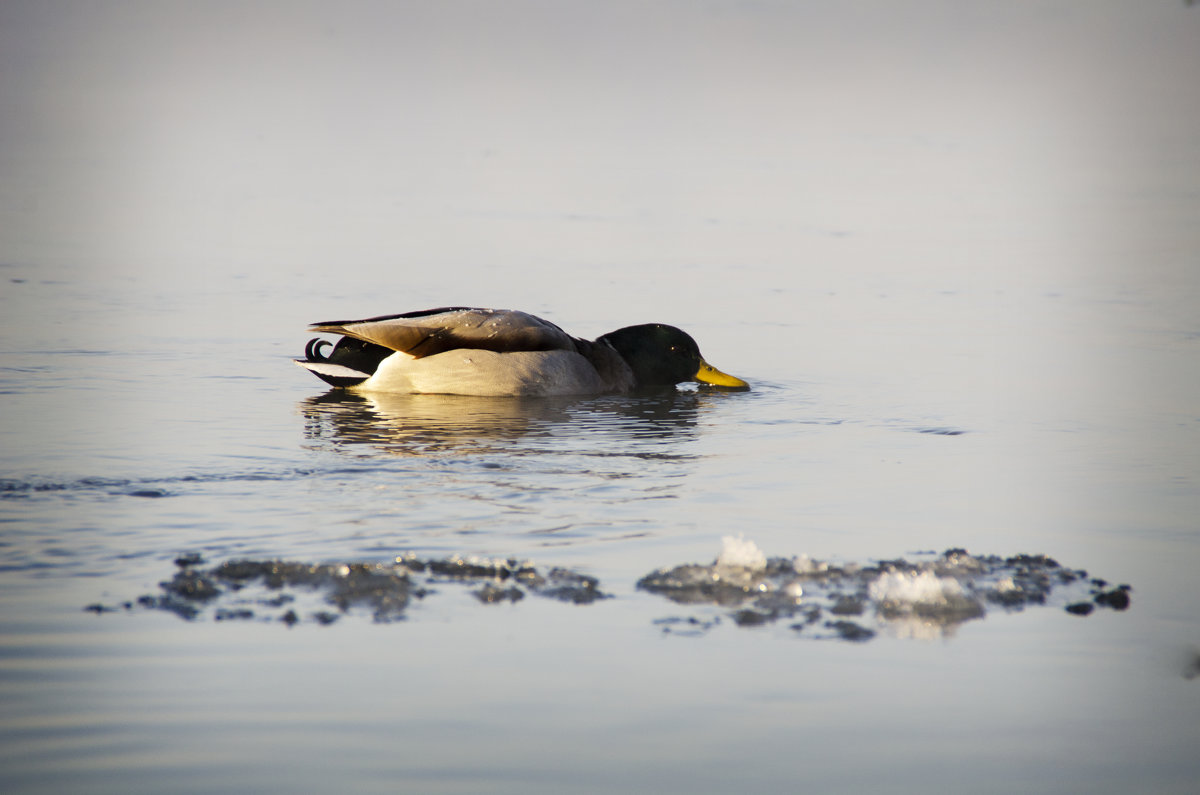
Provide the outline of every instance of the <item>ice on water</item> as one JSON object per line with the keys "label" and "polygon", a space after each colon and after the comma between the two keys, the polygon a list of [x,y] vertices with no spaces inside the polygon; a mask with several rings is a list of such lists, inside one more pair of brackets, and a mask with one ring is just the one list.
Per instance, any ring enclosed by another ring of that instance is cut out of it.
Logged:
{"label": "ice on water", "polygon": [[914,571],[889,571],[882,574],[868,586],[868,595],[871,601],[879,605],[881,609],[902,612],[911,612],[923,610],[951,610],[966,605],[975,604],[974,598],[968,594],[959,580],[948,576],[939,576],[930,570]]}
{"label": "ice on water", "polygon": [[326,625],[352,613],[369,613],[377,623],[403,620],[411,603],[430,596],[436,591],[430,587],[445,584],[466,587],[480,603],[517,602],[528,593],[572,604],[587,604],[607,597],[594,577],[561,568],[542,570],[518,559],[465,558],[457,556],[425,560],[408,553],[389,563],[349,563],[317,564],[272,560],[234,560],[206,569],[200,556],[188,554],[174,561],[179,569],[171,579],[160,583],[161,593],[144,595],[115,607],[97,603],[84,608],[98,614],[137,607],[169,611],[189,621],[209,615],[216,621],[237,620],[279,621],[290,626],[306,621]]}
{"label": "ice on water", "polygon": [[[857,641],[870,639],[881,631],[894,636],[930,638],[950,635],[964,622],[985,617],[989,606],[1018,611],[1026,606],[1056,604],[1075,615],[1088,615],[1095,607],[1126,608],[1130,600],[1128,585],[1106,590],[1104,580],[1088,579],[1087,572],[1066,567],[1043,555],[977,556],[955,548],[938,555],[926,552],[912,559],[881,560],[866,564],[818,561],[806,556],[768,558],[752,541],[739,537],[724,537],[721,552],[711,565],[689,564],[660,569],[640,579],[638,587],[682,605],[718,607],[733,611],[728,615],[738,626],[756,626],[787,619],[791,629],[810,637],[832,637]],[[673,619],[663,620],[664,632],[683,625],[693,635],[697,625],[710,629],[720,621],[693,617],[684,625]]]}
{"label": "ice on water", "polygon": [[[752,541],[740,535],[722,537],[720,552],[711,564],[689,563],[654,571],[637,581],[637,590],[657,595],[702,614],[655,619],[665,633],[704,634],[729,618],[738,626],[758,626],[787,620],[787,627],[804,637],[865,641],[881,633],[902,637],[932,638],[951,635],[962,622],[983,618],[990,607],[1016,611],[1031,605],[1055,604],[1080,617],[1098,608],[1125,609],[1129,604],[1129,586],[1107,587],[1107,583],[1041,555],[974,556],[961,549],[869,563],[818,561],[807,556],[769,557]],[[230,561],[205,569],[198,555],[179,558],[175,577],[161,584],[162,593],[143,596],[122,606],[169,610],[190,621],[210,614],[215,620],[278,620],[290,626],[299,622],[331,623],[344,615],[368,612],[377,622],[405,619],[410,603],[435,596],[438,584],[464,586],[481,604],[516,603],[529,594],[583,606],[616,595],[603,591],[597,578],[560,568],[542,569],[516,559],[419,558],[409,553],[385,564],[361,563],[324,564],[278,561]],[[118,608],[96,604],[86,608],[101,614]],[[320,600],[305,611],[305,596]]]}

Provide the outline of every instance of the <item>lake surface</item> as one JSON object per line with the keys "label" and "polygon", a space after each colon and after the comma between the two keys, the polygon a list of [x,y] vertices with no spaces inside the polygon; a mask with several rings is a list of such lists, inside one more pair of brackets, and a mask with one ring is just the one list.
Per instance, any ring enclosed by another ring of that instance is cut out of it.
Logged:
{"label": "lake surface", "polygon": [[[855,6],[517,4],[503,16],[483,5],[209,8],[7,3],[0,28],[0,786],[6,792],[726,792],[747,790],[1194,793],[1200,779],[1200,212],[1200,14],[1177,3],[924,3]],[[446,305],[519,307],[589,339],[623,325],[660,320],[689,330],[711,363],[752,383],[748,393],[685,387],[669,394],[538,400],[339,395],[288,361],[303,354],[307,322]],[[992,581],[950,572],[981,610],[949,617],[883,594],[884,561],[929,562],[954,548],[991,561]],[[644,577],[737,554],[787,568],[735,599],[655,590]],[[978,591],[1020,587],[1019,554],[1053,576],[1043,599],[1003,603]],[[278,583],[217,576],[235,561],[277,562]],[[346,581],[387,573],[389,588],[347,596]],[[847,579],[799,578],[824,563]],[[1127,584],[1128,606],[1095,603]]]}

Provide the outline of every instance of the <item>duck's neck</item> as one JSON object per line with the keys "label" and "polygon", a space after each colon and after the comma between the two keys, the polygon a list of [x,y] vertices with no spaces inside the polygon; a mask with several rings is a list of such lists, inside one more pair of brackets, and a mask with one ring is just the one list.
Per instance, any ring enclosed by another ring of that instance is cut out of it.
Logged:
{"label": "duck's neck", "polygon": [[607,342],[601,338],[594,342],[583,340],[575,340],[578,350],[596,369],[609,392],[627,392],[637,388],[637,382],[633,371],[623,357]]}

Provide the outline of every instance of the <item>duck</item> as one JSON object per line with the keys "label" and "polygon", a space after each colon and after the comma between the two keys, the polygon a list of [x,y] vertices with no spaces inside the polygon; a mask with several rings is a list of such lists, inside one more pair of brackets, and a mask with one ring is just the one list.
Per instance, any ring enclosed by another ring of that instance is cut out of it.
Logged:
{"label": "duck", "polygon": [[292,360],[333,387],[363,393],[450,394],[481,396],[545,396],[590,395],[668,388],[690,381],[730,390],[748,390],[749,384],[706,363],[693,337],[673,326],[653,323],[624,327],[591,341],[571,336],[554,323],[522,311],[464,307],[439,308],[346,321],[327,321],[310,324],[309,332],[341,336],[335,343],[319,337],[311,339],[305,347],[305,358]]}

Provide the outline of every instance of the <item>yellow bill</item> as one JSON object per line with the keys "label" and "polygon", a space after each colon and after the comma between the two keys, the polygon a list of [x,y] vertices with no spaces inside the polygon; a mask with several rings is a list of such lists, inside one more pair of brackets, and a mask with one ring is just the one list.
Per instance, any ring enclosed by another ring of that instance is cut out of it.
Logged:
{"label": "yellow bill", "polygon": [[744,389],[748,389],[749,385],[746,381],[718,370],[701,358],[700,366],[693,379],[699,382],[722,387]]}

